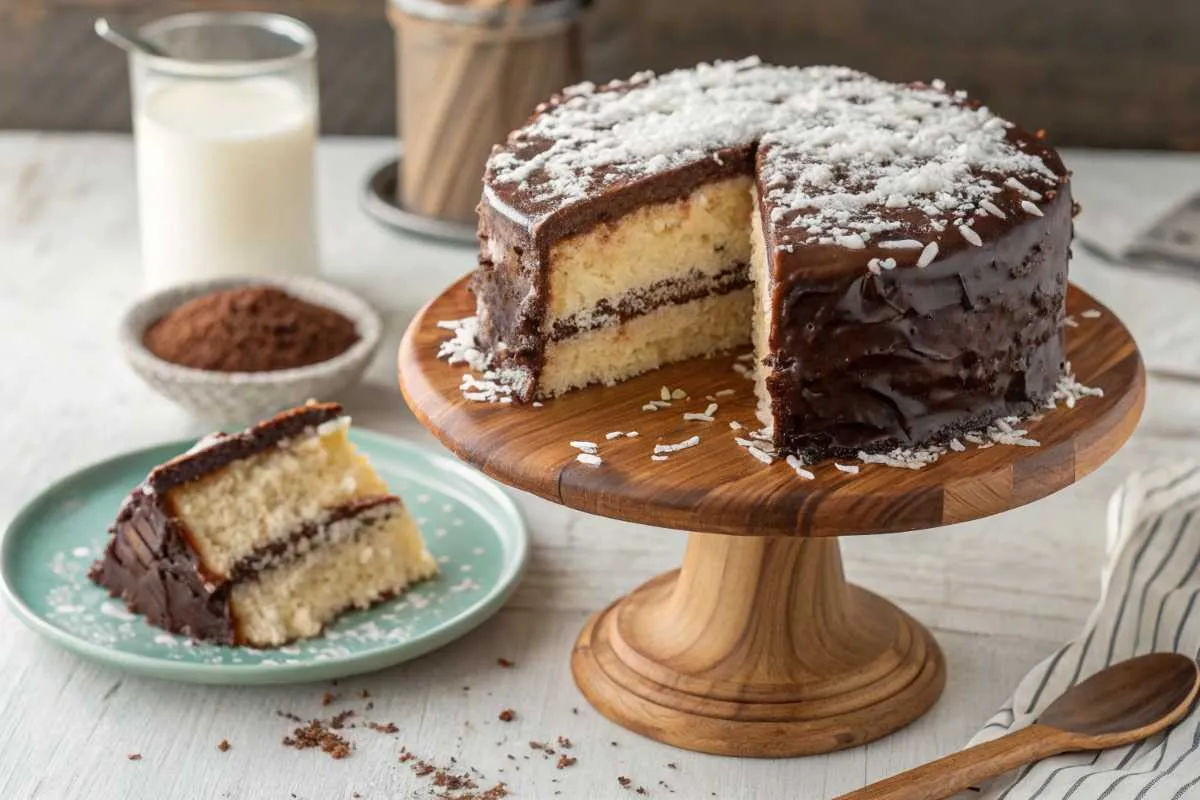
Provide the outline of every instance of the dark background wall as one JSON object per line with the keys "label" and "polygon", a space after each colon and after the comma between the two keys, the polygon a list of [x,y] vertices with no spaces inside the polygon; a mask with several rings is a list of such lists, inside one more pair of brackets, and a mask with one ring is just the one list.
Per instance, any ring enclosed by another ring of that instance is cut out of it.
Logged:
{"label": "dark background wall", "polygon": [[[1049,131],[1058,144],[1200,149],[1200,0],[597,0],[588,27],[590,78],[622,76],[644,67],[663,69],[719,57],[739,57],[753,52],[778,63],[842,63],[899,80],[940,77],[979,96],[1003,114]],[[92,20],[102,12],[135,22],[178,11],[200,8],[256,8],[294,14],[312,25],[319,35],[323,131],[335,134],[390,134],[394,129],[392,33],[384,17],[385,0],[276,0],[272,2],[196,2],[192,0],[0,0],[0,128],[126,130],[130,122],[124,58],[92,34]]]}

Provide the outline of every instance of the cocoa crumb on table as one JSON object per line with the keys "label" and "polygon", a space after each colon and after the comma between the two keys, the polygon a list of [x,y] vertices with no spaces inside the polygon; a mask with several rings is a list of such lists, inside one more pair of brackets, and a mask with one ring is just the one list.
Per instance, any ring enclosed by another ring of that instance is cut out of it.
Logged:
{"label": "cocoa crumb on table", "polygon": [[500,667],[505,668],[510,668],[514,666],[515,662],[509,659],[501,657],[497,659],[497,663]]}
{"label": "cocoa crumb on table", "polygon": [[350,755],[351,747],[349,742],[337,734],[326,728],[320,720],[313,719],[306,726],[296,728],[292,735],[283,738],[282,743],[286,746],[296,749],[303,749],[318,748],[335,759],[341,759]]}
{"label": "cocoa crumb on table", "polygon": [[294,722],[301,723],[305,721],[296,714],[277,709],[276,714],[281,717]]}
{"label": "cocoa crumb on table", "polygon": [[362,689],[359,693],[359,697],[365,699],[371,696],[370,692],[366,689]]}
{"label": "cocoa crumb on table", "polygon": [[365,710],[369,711],[373,710],[374,706],[375,705],[373,701],[369,701],[365,706]]}
{"label": "cocoa crumb on table", "polygon": [[556,764],[556,768],[560,770],[574,765],[577,761],[577,758],[565,755],[561,755]]}
{"label": "cocoa crumb on table", "polygon": [[562,736],[557,736],[557,744],[561,747],[565,749],[569,749],[572,747],[572,743],[570,739]]}
{"label": "cocoa crumb on table", "polygon": [[388,734],[398,733],[399,729],[394,722],[390,722],[383,724],[375,722],[366,722],[366,727],[378,732]]}
{"label": "cocoa crumb on table", "polygon": [[321,700],[321,706],[327,706],[331,704],[337,698],[337,694],[329,691],[323,693]]}
{"label": "cocoa crumb on table", "polygon": [[640,786],[635,790],[636,794],[643,795],[647,795],[649,794],[645,787]]}
{"label": "cocoa crumb on table", "polygon": [[231,747],[231,745],[227,739],[222,739],[217,745],[217,749],[222,752],[227,752]]}
{"label": "cocoa crumb on table", "polygon": [[133,761],[138,761],[142,759],[142,755],[139,753],[132,753],[127,756],[128,760]]}
{"label": "cocoa crumb on table", "polygon": [[503,722],[511,722],[515,717],[515,710],[507,708],[501,711],[498,716],[498,719]]}
{"label": "cocoa crumb on table", "polygon": [[677,763],[673,762],[669,762],[665,765],[670,769],[678,769]]}
{"label": "cocoa crumb on table", "polygon": [[347,720],[356,713],[352,710],[345,710],[335,715],[331,720],[330,727],[334,729],[343,729]]}
{"label": "cocoa crumb on table", "polygon": [[632,783],[631,779],[625,776],[619,776],[616,781],[624,788],[628,788]]}

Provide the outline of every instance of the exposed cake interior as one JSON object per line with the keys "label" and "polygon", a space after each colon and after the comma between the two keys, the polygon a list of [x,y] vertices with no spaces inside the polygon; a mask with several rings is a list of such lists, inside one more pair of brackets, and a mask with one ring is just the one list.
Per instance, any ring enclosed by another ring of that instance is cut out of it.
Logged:
{"label": "exposed cake interior", "polygon": [[593,383],[611,384],[670,363],[711,354],[745,344],[749,338],[745,319],[750,314],[753,300],[751,290],[744,288],[728,293],[711,295],[681,304],[666,304],[619,325],[607,326],[580,333],[564,340],[548,342],[540,381],[541,391],[545,396],[552,396]]}
{"label": "exposed cake interior", "polygon": [[389,494],[386,484],[348,438],[349,419],[337,403],[312,403],[287,411],[236,434],[213,434],[184,454],[156,468],[130,494],[119,511],[103,556],[93,566],[88,576],[154,625],[201,640],[266,647],[317,634],[343,610],[366,606],[435,573],[437,569],[401,499]]}
{"label": "exposed cake interior", "polygon": [[710,354],[747,343],[745,320],[751,309],[748,268],[751,247],[745,231],[750,210],[750,177],[739,176],[701,185],[679,199],[648,205],[555,243],[550,249],[547,312],[543,325],[547,340],[538,395],[548,397],[592,383],[610,384],[672,362]]}
{"label": "exposed cake interior", "polygon": [[755,351],[754,372],[755,393],[757,404],[757,417],[769,435],[773,427],[772,401],[767,387],[767,380],[770,370],[767,357],[770,352],[769,339],[773,322],[772,317],[770,260],[767,259],[757,186],[753,190],[753,211],[751,215],[751,248],[750,273],[753,283],[754,301],[752,318],[753,342]]}
{"label": "exposed cake interior", "polygon": [[175,514],[187,522],[194,546],[210,573],[226,577],[235,564],[258,548],[288,536],[307,521],[319,518],[326,510],[357,499],[388,494],[388,489],[364,456],[348,440],[349,417],[340,417],[274,448],[231,463],[196,480],[178,486],[169,493]]}
{"label": "exposed cake interior", "polygon": [[302,538],[281,555],[278,564],[264,567],[255,579],[236,583],[229,599],[239,638],[260,645],[279,645],[296,639],[314,636],[346,609],[367,607],[381,599],[396,594],[412,582],[429,577],[437,571],[435,563],[422,544],[418,530],[398,499],[390,498],[359,513],[318,527],[312,538]]}

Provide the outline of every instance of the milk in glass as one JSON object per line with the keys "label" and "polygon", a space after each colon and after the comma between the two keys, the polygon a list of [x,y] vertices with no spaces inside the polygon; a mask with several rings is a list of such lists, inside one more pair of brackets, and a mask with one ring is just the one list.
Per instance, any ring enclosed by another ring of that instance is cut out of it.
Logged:
{"label": "milk in glass", "polygon": [[295,43],[296,55],[287,51],[292,39],[308,31],[293,20],[272,15],[210,13],[178,16],[147,26],[165,45],[192,57],[178,58],[134,58],[134,121],[144,283],[150,289],[221,276],[244,275],[314,274],[318,269],[314,211],[314,150],[317,133],[317,104],[311,56],[316,44]]}

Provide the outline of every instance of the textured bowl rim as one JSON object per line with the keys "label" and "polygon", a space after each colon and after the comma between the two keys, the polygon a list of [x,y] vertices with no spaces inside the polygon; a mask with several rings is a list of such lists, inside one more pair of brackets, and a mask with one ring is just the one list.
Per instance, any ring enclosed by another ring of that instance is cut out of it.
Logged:
{"label": "textured bowl rim", "polygon": [[[366,301],[347,288],[317,278],[286,276],[229,276],[176,285],[153,292],[138,299],[126,311],[121,319],[119,337],[127,358],[150,367],[163,379],[180,384],[217,386],[222,385],[275,385],[333,375],[348,366],[370,358],[381,342],[383,325],[379,312]],[[350,319],[355,325],[359,338],[350,348],[330,359],[305,366],[269,371],[247,372],[228,372],[187,367],[162,359],[150,351],[143,342],[144,332],[158,319],[188,301],[215,291],[256,286],[272,286],[309,302],[329,308]]]}

